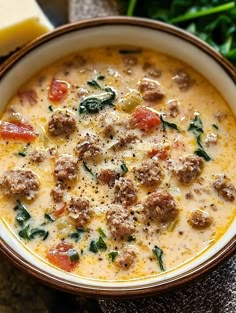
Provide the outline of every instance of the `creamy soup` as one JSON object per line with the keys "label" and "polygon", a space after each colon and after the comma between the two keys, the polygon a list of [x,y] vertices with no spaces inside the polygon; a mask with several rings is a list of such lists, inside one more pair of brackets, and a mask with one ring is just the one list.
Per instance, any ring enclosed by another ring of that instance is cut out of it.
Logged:
{"label": "creamy soup", "polygon": [[110,280],[126,280],[158,275],[183,265],[202,253],[219,239],[235,217],[236,171],[234,156],[236,149],[236,129],[235,118],[222,97],[208,81],[189,66],[166,55],[140,48],[107,47],[82,51],[64,59],[41,71],[18,91],[7,106],[0,123],[0,187],[1,215],[23,244],[53,266],[83,277]]}

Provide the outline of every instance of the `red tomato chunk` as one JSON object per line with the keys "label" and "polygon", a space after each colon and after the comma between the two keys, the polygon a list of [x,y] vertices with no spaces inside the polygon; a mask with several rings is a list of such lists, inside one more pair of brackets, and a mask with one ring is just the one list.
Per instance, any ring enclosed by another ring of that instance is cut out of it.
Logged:
{"label": "red tomato chunk", "polygon": [[71,272],[77,265],[79,261],[79,256],[76,250],[74,249],[72,244],[65,242],[61,242],[54,248],[50,249],[47,255],[47,260],[48,258],[49,262],[58,267],[66,271]]}
{"label": "red tomato chunk", "polygon": [[7,140],[10,139],[19,140],[27,142],[30,142],[34,140],[37,136],[32,126],[26,123],[22,122],[9,122],[4,121],[0,122],[0,137]]}
{"label": "red tomato chunk", "polygon": [[62,101],[66,97],[68,93],[69,85],[66,81],[59,80],[57,79],[53,79],[51,83],[48,95],[49,100],[53,101],[54,102],[58,102]]}
{"label": "red tomato chunk", "polygon": [[148,156],[152,158],[153,157],[155,156],[159,158],[158,159],[162,160],[166,160],[169,156],[169,154],[167,150],[163,149],[157,149],[153,148],[152,150],[148,152]]}
{"label": "red tomato chunk", "polygon": [[133,122],[135,126],[142,130],[148,131],[155,127],[159,126],[160,124],[160,119],[158,115],[157,114],[146,107],[138,107],[133,114]]}

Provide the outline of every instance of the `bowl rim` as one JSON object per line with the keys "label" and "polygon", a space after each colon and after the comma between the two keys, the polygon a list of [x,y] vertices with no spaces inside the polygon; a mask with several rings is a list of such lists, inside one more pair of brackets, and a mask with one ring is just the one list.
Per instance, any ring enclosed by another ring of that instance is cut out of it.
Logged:
{"label": "bowl rim", "polygon": [[[160,294],[186,284],[195,279],[207,273],[236,251],[236,234],[223,248],[211,257],[189,271],[159,283],[158,285],[136,288],[132,290],[105,290],[88,287],[82,287],[75,283],[69,282],[64,279],[49,273],[40,268],[35,268],[29,261],[25,260],[16,252],[0,237],[0,247],[3,253],[17,266],[29,274],[49,285],[56,288],[73,293],[101,298],[128,298],[141,297],[149,295]],[[114,25],[121,25],[139,27],[143,27],[147,29],[157,30],[177,37],[195,46],[207,54],[219,64],[236,85],[236,68],[218,52],[201,40],[189,33],[174,26],[162,22],[139,18],[120,16],[87,19],[62,26],[49,33],[39,37],[22,48],[7,59],[0,67],[0,81],[15,64],[33,50],[53,39],[74,31],[82,30],[101,26]]]}

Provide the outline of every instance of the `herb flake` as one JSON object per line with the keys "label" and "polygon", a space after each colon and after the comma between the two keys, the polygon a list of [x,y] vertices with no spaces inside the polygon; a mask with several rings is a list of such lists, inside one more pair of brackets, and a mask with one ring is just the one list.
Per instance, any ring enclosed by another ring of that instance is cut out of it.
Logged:
{"label": "herb flake", "polygon": [[211,124],[213,125],[211,126],[217,130],[220,128],[215,124]]}
{"label": "herb flake", "polygon": [[90,80],[86,82],[88,83],[87,84],[92,87],[96,89],[102,89],[100,85],[98,84],[96,80]]}
{"label": "herb flake", "polygon": [[100,234],[102,238],[106,238],[107,237],[105,233],[102,228],[99,227],[97,230],[99,234]]}
{"label": "herb flake", "polygon": [[24,205],[23,205],[18,199],[17,204],[14,209],[16,212],[17,210],[16,220],[20,226],[23,226],[25,222],[29,220],[31,217],[30,213],[29,213]]}
{"label": "herb flake", "polygon": [[89,250],[90,251],[94,253],[97,253],[99,250],[97,246],[95,241],[93,239],[90,243]]}
{"label": "herb flake", "polygon": [[97,248],[102,251],[106,251],[107,250],[107,246],[102,237],[103,236],[100,236],[96,243]]}
{"label": "herb flake", "polygon": [[157,260],[161,271],[165,271],[165,270],[162,258],[163,254],[163,250],[161,249],[157,246],[155,246],[153,250],[152,248],[152,251],[155,256]]}
{"label": "herb flake", "polygon": [[111,261],[114,262],[115,258],[118,256],[118,252],[117,251],[113,251],[108,254],[108,255]]}
{"label": "herb flake", "polygon": [[41,228],[34,228],[30,230],[29,236],[29,240],[34,239],[36,238],[34,237],[41,237],[43,241],[46,240],[49,234],[49,232]]}
{"label": "herb flake", "polygon": [[203,124],[199,116],[195,116],[194,120],[190,122],[190,124],[188,128],[188,131],[192,132],[195,137],[198,147],[194,152],[194,153],[200,157],[204,158],[206,161],[210,161],[211,159],[211,158],[207,153],[204,148],[202,143],[201,138],[202,133],[204,133],[203,128]]}
{"label": "herb flake", "polygon": [[162,115],[160,115],[160,119],[162,123],[163,132],[164,130],[165,132],[167,128],[170,128],[176,130],[178,133],[179,131],[179,130],[176,124],[175,123],[171,123],[165,120],[164,119]]}
{"label": "herb flake", "polygon": [[122,171],[122,173],[123,175],[127,173],[128,172],[128,168],[125,162],[122,162],[121,166],[120,164],[120,167]]}
{"label": "herb flake", "polygon": [[105,108],[107,106],[112,106],[114,105],[114,101],[116,97],[116,95],[114,91],[109,87],[108,87],[104,89],[105,92],[101,94],[94,96],[90,96],[88,97],[80,103],[79,109],[79,113],[82,114],[86,114],[84,113],[90,114],[94,114],[99,112]]}
{"label": "herb flake", "polygon": [[84,160],[83,162],[83,166],[86,172],[87,170],[88,174],[89,172],[91,176],[95,179],[97,179],[97,177],[95,173],[93,173],[92,169],[89,167],[88,166],[86,162]]}
{"label": "herb flake", "polygon": [[202,147],[199,147],[198,149],[193,152],[200,157],[204,158],[206,161],[210,161],[211,159],[211,158]]}
{"label": "herb flake", "polygon": [[79,256],[78,252],[74,249],[70,249],[67,251],[67,255],[69,256],[71,262],[77,262],[79,260]]}

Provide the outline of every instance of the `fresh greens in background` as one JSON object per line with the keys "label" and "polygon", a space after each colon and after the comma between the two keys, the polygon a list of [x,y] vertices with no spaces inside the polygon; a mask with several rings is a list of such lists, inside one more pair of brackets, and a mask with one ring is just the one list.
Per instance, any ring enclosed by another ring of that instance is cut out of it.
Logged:
{"label": "fresh greens in background", "polygon": [[121,0],[122,5],[127,15],[132,16],[140,16],[160,20],[182,28],[204,40],[222,54],[236,66],[236,1],[222,0],[200,0],[196,1],[192,0]]}

